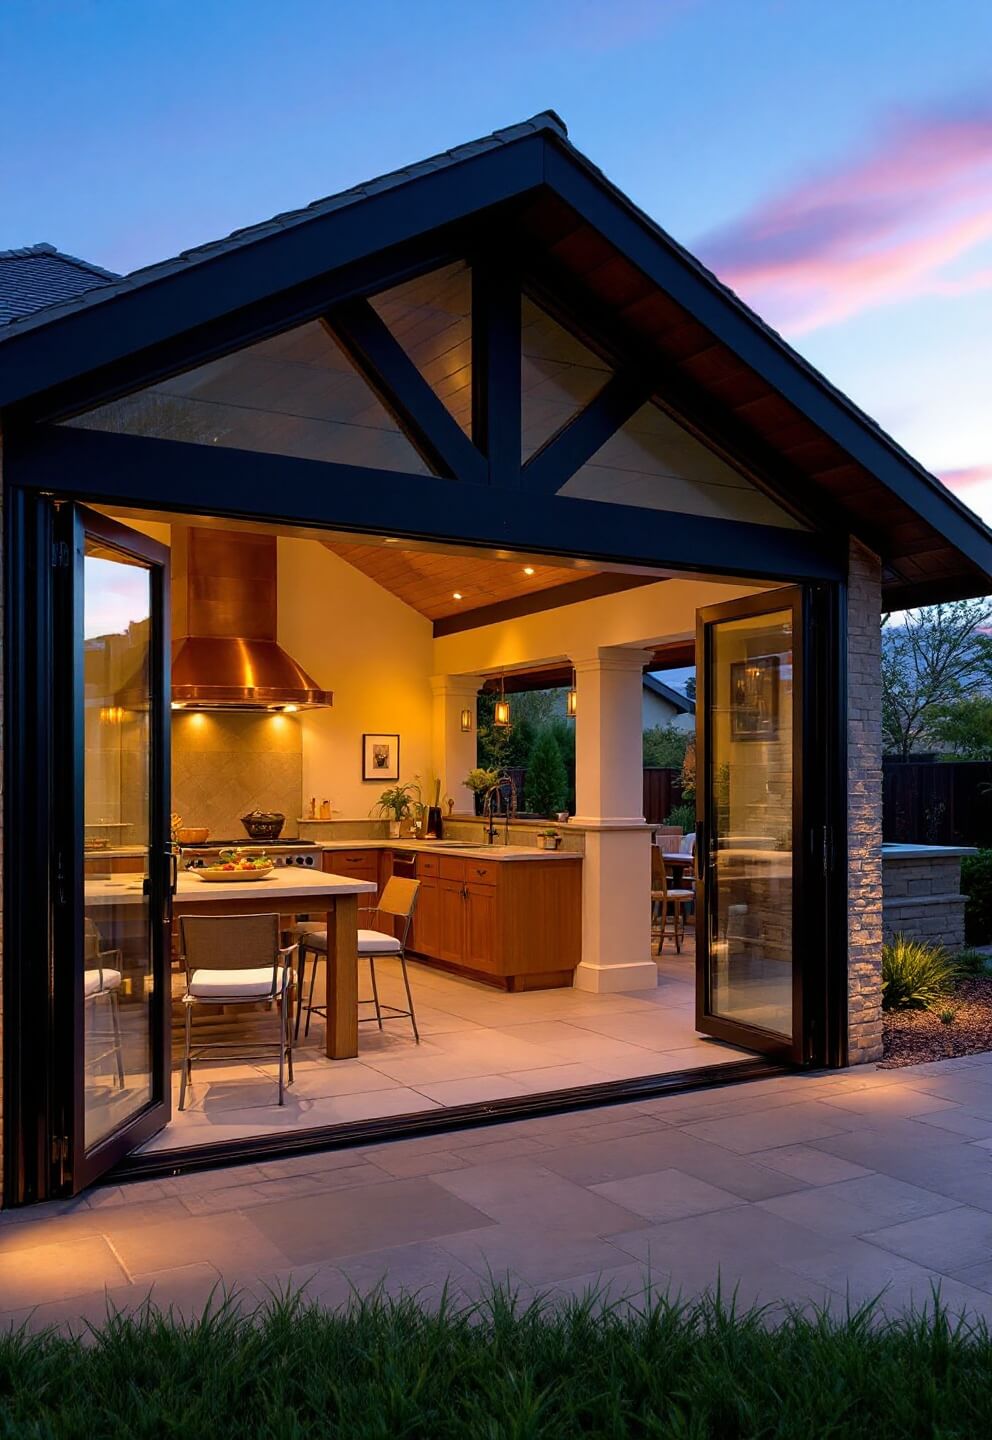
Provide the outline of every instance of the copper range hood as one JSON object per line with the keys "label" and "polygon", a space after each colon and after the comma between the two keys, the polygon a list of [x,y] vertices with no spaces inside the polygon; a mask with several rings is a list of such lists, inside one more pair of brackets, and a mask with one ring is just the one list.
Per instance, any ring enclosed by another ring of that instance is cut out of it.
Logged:
{"label": "copper range hood", "polygon": [[172,703],[174,708],[242,710],[299,710],[329,707],[333,699],[277,642],[277,537],[193,526],[172,526],[173,655],[172,660]]}

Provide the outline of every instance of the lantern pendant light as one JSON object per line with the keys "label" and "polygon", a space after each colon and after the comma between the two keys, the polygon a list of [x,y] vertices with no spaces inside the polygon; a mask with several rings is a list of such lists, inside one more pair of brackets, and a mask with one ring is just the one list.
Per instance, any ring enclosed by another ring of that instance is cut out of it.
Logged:
{"label": "lantern pendant light", "polygon": [[574,666],[572,672],[572,684],[566,695],[566,715],[570,718],[575,718],[577,711],[577,699],[576,676]]}
{"label": "lantern pendant light", "polygon": [[511,728],[510,704],[505,697],[504,677],[501,672],[500,685],[500,698],[495,702],[493,723],[496,728]]}

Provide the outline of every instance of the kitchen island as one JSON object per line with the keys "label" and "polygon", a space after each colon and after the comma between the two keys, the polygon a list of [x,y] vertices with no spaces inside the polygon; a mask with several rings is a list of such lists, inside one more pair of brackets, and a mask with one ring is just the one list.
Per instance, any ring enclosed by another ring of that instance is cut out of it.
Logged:
{"label": "kitchen island", "polygon": [[[262,879],[250,881],[209,882],[199,879],[194,872],[180,872],[172,910],[176,919],[185,914],[228,915],[271,913],[290,915],[303,911],[326,913],[327,937],[327,1019],[325,1049],[330,1059],[354,1058],[358,1052],[358,984],[357,967],[358,895],[376,893],[376,884],[365,879],[282,867]],[[86,878],[83,898],[87,915],[112,909],[119,905],[137,905],[144,900],[142,880],[123,875],[118,878]]]}
{"label": "kitchen island", "polygon": [[528,846],[446,845],[443,841],[361,840],[316,842],[323,851],[323,870],[381,885],[394,873],[418,879],[421,887],[407,946],[423,962],[512,992],[570,986],[581,955],[581,856],[573,852],[543,850]]}

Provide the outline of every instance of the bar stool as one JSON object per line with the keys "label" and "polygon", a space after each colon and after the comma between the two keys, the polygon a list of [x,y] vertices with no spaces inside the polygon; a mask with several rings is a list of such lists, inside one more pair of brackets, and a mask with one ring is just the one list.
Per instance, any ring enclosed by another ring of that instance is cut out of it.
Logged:
{"label": "bar stool", "polygon": [[[359,1000],[359,1004],[373,1004],[374,1016],[359,1017],[359,1023],[375,1022],[382,1031],[384,1020],[410,1018],[417,1045],[420,1040],[407,966],[406,949],[409,932],[420,889],[420,881],[393,876],[388,880],[376,907],[369,912],[379,923],[384,919],[389,926],[394,919],[402,920],[402,932],[399,938],[391,929],[371,928],[358,930],[358,957],[369,961],[372,992],[372,1001]],[[313,998],[318,963],[327,957],[327,926],[307,927],[302,921],[300,927],[304,931],[299,940],[300,970],[300,987],[295,1030],[298,1039],[303,1009],[307,1012],[304,1037],[308,1036],[313,1013],[326,1017],[326,1006],[314,1005]],[[380,1003],[375,965],[376,958],[399,958],[409,1009],[394,1007]],[[304,1007],[302,982],[307,954],[312,955],[312,969],[307,999]]]}

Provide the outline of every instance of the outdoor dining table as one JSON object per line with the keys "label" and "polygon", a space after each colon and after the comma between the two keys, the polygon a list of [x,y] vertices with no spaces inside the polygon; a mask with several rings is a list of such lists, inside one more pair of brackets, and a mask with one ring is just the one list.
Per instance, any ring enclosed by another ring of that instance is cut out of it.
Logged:
{"label": "outdoor dining table", "polygon": [[681,885],[684,872],[687,868],[691,870],[694,863],[694,855],[690,852],[670,852],[662,851],[662,860],[672,871],[672,879],[673,887],[677,888]]}
{"label": "outdoor dining table", "polygon": [[[358,895],[377,892],[375,883],[327,873],[308,871],[287,866],[277,868],[260,880],[207,882],[200,879],[192,872],[180,872],[173,901],[174,920],[186,914],[211,915],[277,914],[288,917],[315,912],[326,914],[327,936],[327,1014],[325,1052],[330,1059],[354,1058],[358,1053]],[[86,912],[142,902],[142,880],[132,875],[85,880],[84,901]]]}

